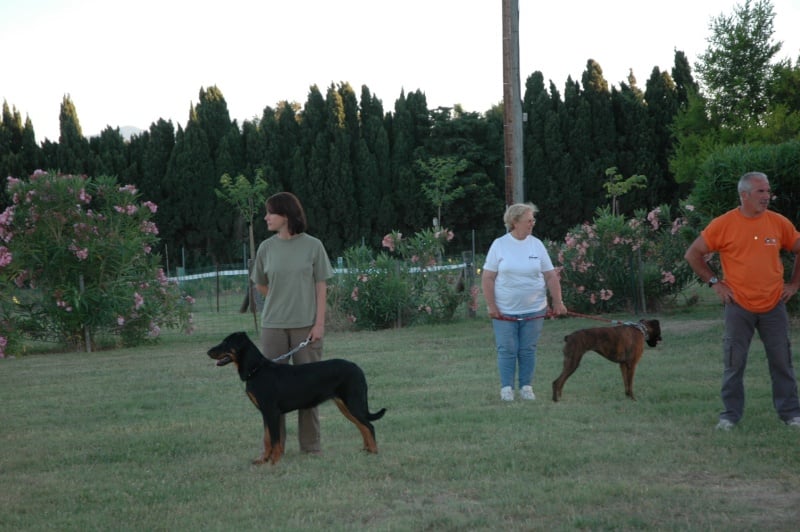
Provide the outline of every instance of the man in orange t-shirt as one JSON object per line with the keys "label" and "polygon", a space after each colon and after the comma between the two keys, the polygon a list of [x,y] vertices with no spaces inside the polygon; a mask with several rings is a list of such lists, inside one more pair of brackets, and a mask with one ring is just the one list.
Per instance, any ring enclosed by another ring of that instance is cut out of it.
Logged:
{"label": "man in orange t-shirt", "polygon": [[[724,304],[724,333],[723,342],[724,370],[721,391],[724,410],[719,416],[718,429],[729,430],[743,417],[745,403],[744,376],[750,342],[756,329],[765,347],[772,384],[773,404],[781,420],[791,426],[800,428],[800,406],[789,338],[789,322],[785,304],[800,288],[800,234],[790,220],[768,209],[772,193],[767,176],[759,172],[751,172],[742,176],[738,184],[740,206],[712,220],[687,250],[685,258],[696,274],[714,290]],[[796,254],[790,283],[784,284],[784,271],[780,255],[782,249]],[[713,252],[719,252],[725,279],[718,279],[705,260]]]}

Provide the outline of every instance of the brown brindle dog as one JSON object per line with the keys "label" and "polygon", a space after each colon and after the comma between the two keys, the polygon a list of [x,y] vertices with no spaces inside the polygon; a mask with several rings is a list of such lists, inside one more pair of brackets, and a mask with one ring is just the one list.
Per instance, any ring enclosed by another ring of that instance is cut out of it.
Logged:
{"label": "brown brindle dog", "polygon": [[662,339],[659,320],[642,320],[635,322],[628,322],[618,326],[590,328],[578,330],[565,337],[563,372],[552,382],[553,394],[553,401],[559,401],[565,381],[576,371],[584,354],[588,351],[594,351],[607,359],[620,364],[626,395],[634,400],[633,381],[636,366],[642,357],[645,343],[654,348]]}

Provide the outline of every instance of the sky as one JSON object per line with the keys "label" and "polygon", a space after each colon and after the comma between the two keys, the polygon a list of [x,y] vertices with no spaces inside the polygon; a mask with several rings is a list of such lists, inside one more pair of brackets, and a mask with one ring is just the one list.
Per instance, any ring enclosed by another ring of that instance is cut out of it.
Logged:
{"label": "sky", "polygon": [[[134,126],[146,130],[161,117],[185,128],[191,106],[198,103],[200,89],[215,86],[221,90],[232,118],[242,122],[260,117],[264,108],[285,100],[305,103],[311,86],[316,85],[324,95],[331,84],[349,83],[358,96],[365,84],[390,112],[400,94],[419,90],[425,94],[429,108],[461,104],[466,111],[485,112],[503,98],[502,0],[228,0],[213,2],[198,0],[0,0],[0,99],[32,121],[37,140],[58,141],[60,107],[65,94],[74,102],[84,136],[98,135],[106,127]],[[606,80],[614,87],[627,80],[630,68],[642,89],[654,68],[671,71],[676,49],[684,52],[692,65],[707,48],[712,18],[731,15],[745,0],[673,0],[669,2],[644,2],[640,0],[577,0],[547,1],[519,0],[520,84],[538,70],[562,92],[568,76],[579,81],[590,57],[600,64]],[[784,42],[779,56],[797,62],[800,51],[800,0],[771,0],[776,14],[773,40]]]}

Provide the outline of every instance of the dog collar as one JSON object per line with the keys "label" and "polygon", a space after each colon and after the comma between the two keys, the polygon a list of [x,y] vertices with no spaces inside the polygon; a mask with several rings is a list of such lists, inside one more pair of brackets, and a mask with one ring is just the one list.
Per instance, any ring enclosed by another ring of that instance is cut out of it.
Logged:
{"label": "dog collar", "polygon": [[647,330],[647,328],[640,322],[626,322],[625,325],[628,325],[636,328],[644,335],[645,339],[645,341],[649,340],[649,336]]}

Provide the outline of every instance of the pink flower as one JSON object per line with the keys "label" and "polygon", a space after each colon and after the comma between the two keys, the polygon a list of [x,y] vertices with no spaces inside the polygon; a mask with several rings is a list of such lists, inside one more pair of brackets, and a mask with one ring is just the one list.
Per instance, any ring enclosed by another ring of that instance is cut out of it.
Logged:
{"label": "pink flower", "polygon": [[157,235],[159,232],[156,224],[150,221],[143,221],[140,227],[140,229],[143,233]]}
{"label": "pink flower", "polygon": [[192,296],[186,295],[184,298],[187,303],[191,305],[194,305],[196,300]]}
{"label": "pink flower", "polygon": [[651,224],[654,230],[658,230],[660,225],[659,218],[661,211],[659,207],[656,208],[647,214],[647,219]]}
{"label": "pink flower", "polygon": [[156,204],[150,201],[143,202],[143,206],[149,209],[151,213],[155,214],[157,212],[157,208],[158,208]]}
{"label": "pink flower", "polygon": [[676,281],[674,274],[671,272],[663,271],[662,269],[662,277],[661,282],[667,284],[674,284]]}
{"label": "pink flower", "polygon": [[117,318],[117,322],[118,326],[122,326],[125,324],[125,320],[123,316],[118,316]]}
{"label": "pink flower", "polygon": [[350,296],[353,301],[358,301],[359,288],[357,286],[352,289],[351,296]]}
{"label": "pink flower", "polygon": [[80,201],[86,204],[90,203],[92,199],[92,196],[85,191],[85,189],[81,189],[78,195]]}
{"label": "pink flower", "polygon": [[601,289],[600,292],[600,299],[604,301],[606,301],[610,300],[613,296],[613,290]]}
{"label": "pink flower", "polygon": [[395,251],[395,243],[392,234],[388,234],[386,235],[385,235],[382,241],[382,246],[387,248],[391,251]]}
{"label": "pink flower", "polygon": [[134,295],[134,309],[137,310],[143,306],[144,302],[144,298],[137,292],[135,292]]}
{"label": "pink flower", "polygon": [[114,210],[119,213],[127,214],[133,216],[138,210],[138,206],[131,204],[123,206],[114,206]]}
{"label": "pink flower", "polygon": [[6,337],[0,336],[0,358],[5,358],[5,349],[7,345],[8,342]]}
{"label": "pink flower", "polygon": [[89,252],[87,248],[82,248],[78,247],[75,243],[69,245],[69,250],[73,252],[78,259],[82,261],[87,259]]}
{"label": "pink flower", "polygon": [[4,267],[11,263],[13,258],[12,254],[8,250],[5,246],[0,246],[0,268]]}

